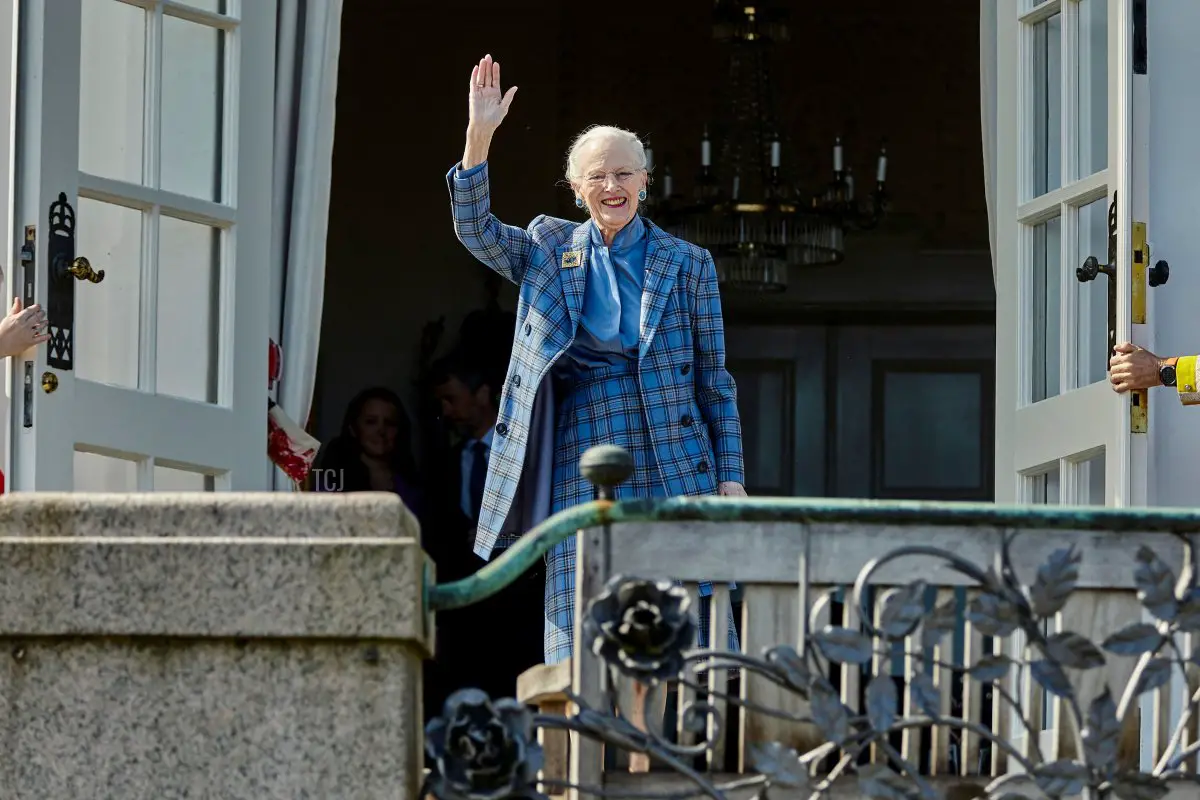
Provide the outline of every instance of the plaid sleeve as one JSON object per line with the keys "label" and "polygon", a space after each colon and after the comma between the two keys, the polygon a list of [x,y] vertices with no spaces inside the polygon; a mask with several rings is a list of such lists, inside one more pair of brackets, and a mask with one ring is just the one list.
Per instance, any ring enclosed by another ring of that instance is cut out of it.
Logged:
{"label": "plaid sleeve", "polygon": [[736,398],[735,382],[725,366],[725,349],[722,311],[715,266],[711,254],[705,251],[702,259],[692,318],[695,353],[695,377],[698,405],[710,430],[715,452],[717,480],[745,483],[742,432]]}
{"label": "plaid sleeve", "polygon": [[533,247],[531,234],[522,228],[501,223],[490,211],[490,187],[487,162],[467,170],[460,170],[461,162],[453,167],[447,175],[447,182],[451,197],[454,228],[457,237],[473,256],[510,281],[521,284]]}

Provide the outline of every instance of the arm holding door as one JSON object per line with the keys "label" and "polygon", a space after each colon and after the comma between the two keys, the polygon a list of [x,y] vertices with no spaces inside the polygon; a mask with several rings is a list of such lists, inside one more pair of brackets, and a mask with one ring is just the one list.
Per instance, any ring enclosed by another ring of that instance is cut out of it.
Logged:
{"label": "arm holding door", "polygon": [[7,315],[0,322],[0,357],[17,356],[36,345],[46,342],[50,337],[48,332],[45,312],[38,303],[23,309],[20,298],[14,297],[12,305]]}
{"label": "arm holding door", "polygon": [[1115,348],[1115,354],[1110,360],[1109,378],[1115,390],[1120,393],[1146,389],[1157,386],[1167,386],[1175,388],[1182,404],[1187,405],[1200,405],[1200,385],[1197,381],[1197,355],[1177,356],[1163,358],[1126,341]]}

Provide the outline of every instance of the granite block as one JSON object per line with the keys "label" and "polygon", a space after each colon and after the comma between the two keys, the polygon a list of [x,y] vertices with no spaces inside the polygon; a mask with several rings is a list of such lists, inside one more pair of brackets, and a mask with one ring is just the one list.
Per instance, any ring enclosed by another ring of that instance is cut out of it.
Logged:
{"label": "granite block", "polygon": [[4,756],[0,760],[0,796],[6,800],[328,800],[412,800],[417,797],[421,768],[419,656],[400,643],[349,644],[301,641],[251,642],[114,639],[96,640],[0,639],[0,695]]}
{"label": "granite block", "polygon": [[422,551],[416,521],[393,494],[139,494],[105,495],[20,493],[0,498],[0,701],[3,705],[0,800],[111,798],[115,800],[202,798],[225,800],[415,798],[422,772],[421,661],[430,654],[434,620],[423,608],[424,577],[433,567]]}
{"label": "granite block", "polygon": [[20,492],[4,495],[0,507],[0,536],[80,537],[215,536],[261,538],[404,537],[420,540],[420,529],[415,517],[393,493],[316,494],[312,493],[165,493],[89,494]]}
{"label": "granite block", "polygon": [[423,572],[428,559],[414,539],[368,539],[140,538],[0,538],[0,635],[131,635],[199,637],[375,638],[410,641],[415,647],[431,652],[432,642],[423,610]]}

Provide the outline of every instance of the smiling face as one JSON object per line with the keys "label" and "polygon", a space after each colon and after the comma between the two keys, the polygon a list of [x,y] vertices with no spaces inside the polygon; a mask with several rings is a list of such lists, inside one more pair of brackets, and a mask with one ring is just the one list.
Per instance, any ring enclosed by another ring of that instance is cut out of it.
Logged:
{"label": "smiling face", "polygon": [[576,195],[582,198],[591,216],[608,242],[627,224],[633,219],[638,207],[638,192],[647,186],[647,171],[640,166],[640,160],[633,144],[622,138],[607,136],[600,136],[582,145],[577,154],[577,174],[572,181],[572,187]]}
{"label": "smiling face", "polygon": [[381,399],[373,398],[366,401],[354,425],[353,431],[365,455],[373,459],[384,460],[390,458],[395,448],[398,429],[398,408]]}

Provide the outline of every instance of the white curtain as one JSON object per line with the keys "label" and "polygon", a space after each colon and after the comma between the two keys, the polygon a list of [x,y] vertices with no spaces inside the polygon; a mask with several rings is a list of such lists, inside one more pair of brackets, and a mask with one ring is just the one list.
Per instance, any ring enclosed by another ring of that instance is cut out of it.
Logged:
{"label": "white curtain", "polygon": [[984,174],[984,186],[987,205],[990,244],[994,282],[996,273],[996,205],[995,190],[997,123],[997,84],[996,80],[997,64],[997,0],[980,0],[980,68],[981,122]]}
{"label": "white curtain", "polygon": [[[304,427],[311,408],[317,366],[325,274],[326,240],[330,195],[342,0],[278,0],[273,216],[271,278],[272,300],[270,330],[282,349],[281,377],[275,399],[286,415]],[[294,485],[281,471],[273,471],[276,490],[291,490]]]}

